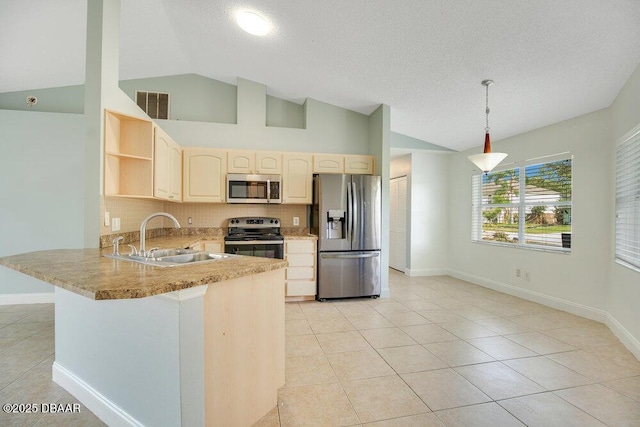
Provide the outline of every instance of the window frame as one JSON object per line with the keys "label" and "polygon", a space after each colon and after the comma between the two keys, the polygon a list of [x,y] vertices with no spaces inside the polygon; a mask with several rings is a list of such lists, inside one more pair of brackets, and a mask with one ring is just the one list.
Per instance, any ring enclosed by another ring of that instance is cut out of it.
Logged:
{"label": "window frame", "polygon": [[[526,242],[526,217],[528,208],[536,206],[546,206],[551,208],[560,206],[569,208],[571,217],[573,218],[573,178],[574,160],[572,152],[565,152],[501,165],[488,174],[481,173],[472,175],[472,208],[471,241],[475,243],[529,250],[568,254],[572,252],[573,245],[567,248]],[[571,196],[568,200],[548,201],[527,201],[526,180],[526,171],[529,166],[542,165],[564,160],[571,160]],[[516,209],[518,216],[518,241],[514,243],[496,241],[483,239],[483,211],[488,208],[511,208]],[[518,188],[517,201],[510,203],[485,203],[483,192],[483,176],[510,170],[517,170],[518,182]],[[571,220],[571,234],[573,229],[573,220]]]}
{"label": "window frame", "polygon": [[[614,261],[618,264],[640,273],[640,164],[636,160],[640,159],[640,125],[638,125],[617,140],[615,158],[615,224]],[[621,223],[620,218],[621,211],[629,209],[633,224],[630,229],[620,230],[622,225],[629,225]],[[632,180],[631,189],[625,185],[623,191],[621,182]],[[622,256],[621,251],[627,251],[630,245],[632,250],[630,256]],[[626,240],[631,238],[631,245],[626,244]],[[625,243],[620,240],[623,236]],[[637,235],[633,236],[634,231]]]}

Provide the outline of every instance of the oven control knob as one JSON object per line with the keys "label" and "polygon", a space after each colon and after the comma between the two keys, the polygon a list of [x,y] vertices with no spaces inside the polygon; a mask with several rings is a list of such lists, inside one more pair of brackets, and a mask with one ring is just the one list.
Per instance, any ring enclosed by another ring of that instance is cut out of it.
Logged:
{"label": "oven control knob", "polygon": [[278,220],[275,220],[275,224],[278,224]]}
{"label": "oven control knob", "polygon": [[273,218],[272,220],[271,218],[270,223],[273,224],[274,222]]}

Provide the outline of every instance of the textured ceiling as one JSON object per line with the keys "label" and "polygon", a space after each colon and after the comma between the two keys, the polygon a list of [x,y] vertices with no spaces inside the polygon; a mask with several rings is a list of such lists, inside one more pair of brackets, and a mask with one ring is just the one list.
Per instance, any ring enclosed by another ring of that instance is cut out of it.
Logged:
{"label": "textured ceiling", "polygon": [[[280,0],[231,1],[225,0],[122,0],[120,79],[192,73],[235,84],[237,76],[265,84],[268,94],[300,103],[309,97],[369,115],[381,102],[391,107],[391,129],[396,132],[456,150],[478,146],[483,142],[485,93],[480,81],[487,78],[496,81],[490,90],[492,140],[497,140],[609,106],[640,61],[640,0],[541,0],[531,1],[491,0],[302,0],[287,2]],[[82,84],[84,79],[86,1],[78,0],[0,0],[0,92]],[[235,25],[233,13],[240,8],[254,10],[269,18],[275,30],[262,39],[245,33]]]}

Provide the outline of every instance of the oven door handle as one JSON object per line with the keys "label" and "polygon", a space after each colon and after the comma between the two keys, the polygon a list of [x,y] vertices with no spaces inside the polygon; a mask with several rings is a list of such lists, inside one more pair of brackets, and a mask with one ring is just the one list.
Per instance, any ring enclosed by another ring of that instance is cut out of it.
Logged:
{"label": "oven door handle", "polygon": [[249,241],[225,241],[225,246],[228,245],[255,245],[259,244],[268,245],[279,245],[285,243],[281,240],[253,240]]}

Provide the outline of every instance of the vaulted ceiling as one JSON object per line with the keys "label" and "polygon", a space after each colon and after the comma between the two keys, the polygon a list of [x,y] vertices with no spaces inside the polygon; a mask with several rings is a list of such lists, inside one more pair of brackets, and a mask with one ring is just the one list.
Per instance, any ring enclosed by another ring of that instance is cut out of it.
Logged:
{"label": "vaulted ceiling", "polygon": [[[532,1],[494,0],[260,0],[121,0],[120,79],[126,79],[192,73],[235,84],[237,76],[265,84],[270,95],[301,103],[308,97],[369,115],[381,102],[390,106],[392,131],[456,150],[477,146],[483,143],[485,90],[480,83],[484,78],[496,81],[490,89],[490,124],[493,141],[594,111],[609,107],[640,61],[640,0],[538,0]],[[0,93],[84,83],[86,0],[0,0]],[[262,38],[245,33],[236,25],[234,14],[241,9],[253,10],[268,18],[274,30]]]}

